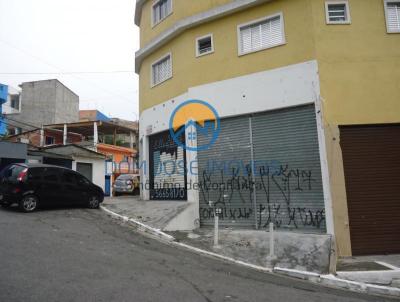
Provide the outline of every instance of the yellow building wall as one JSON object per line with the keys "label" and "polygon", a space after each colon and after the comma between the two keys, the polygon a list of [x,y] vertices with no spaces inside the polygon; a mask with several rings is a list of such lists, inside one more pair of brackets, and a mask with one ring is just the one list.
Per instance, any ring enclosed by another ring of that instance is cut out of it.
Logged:
{"label": "yellow building wall", "polygon": [[[190,87],[315,59],[318,61],[327,151],[334,216],[337,251],[339,256],[351,256],[351,246],[342,154],[340,143],[339,125],[350,124],[400,123],[400,34],[387,34],[384,12],[383,0],[349,0],[351,19],[351,25],[327,25],[325,18],[325,0],[276,0],[197,27],[186,31],[144,59],[140,72],[140,112],[183,93]],[[283,11],[287,45],[280,46],[239,57],[237,46],[237,25]],[[152,30],[150,17],[151,1],[146,2],[141,24],[142,43],[146,43],[180,19],[229,1],[220,0],[216,1],[206,0],[188,2],[184,0],[174,0],[174,13]],[[150,87],[151,64],[170,51],[173,58],[173,78],[153,88]],[[213,32],[215,53],[197,59],[195,55],[195,38]]]}
{"label": "yellow building wall", "polygon": [[172,13],[164,20],[153,27],[152,24],[152,9],[154,0],[147,0],[143,6],[140,24],[140,36],[141,48],[154,38],[177,22],[183,19],[205,11],[209,10],[218,6],[232,2],[232,0],[196,0],[192,1],[184,0],[172,0]]}
{"label": "yellow building wall", "polygon": [[[281,0],[258,6],[186,31],[144,59],[140,71],[140,112],[144,110],[186,92],[188,88],[199,85],[293,64],[315,59],[314,45],[312,27],[312,20],[310,16],[311,7],[308,0]],[[286,41],[285,45],[238,57],[237,30],[236,26],[283,11],[285,26]],[[173,69],[173,78],[151,89],[151,64],[170,51],[172,53]],[[196,59],[195,39],[209,33],[213,33],[215,53],[197,58]]]}
{"label": "yellow building wall", "polygon": [[324,109],[326,140],[333,204],[336,240],[340,257],[351,255],[349,224],[342,155],[338,125],[351,124],[400,123],[400,34],[387,34],[386,29],[383,0],[349,0],[351,19],[351,25],[327,25],[324,13],[325,0],[312,0],[312,7],[313,13],[316,53],[319,67],[321,91]]}

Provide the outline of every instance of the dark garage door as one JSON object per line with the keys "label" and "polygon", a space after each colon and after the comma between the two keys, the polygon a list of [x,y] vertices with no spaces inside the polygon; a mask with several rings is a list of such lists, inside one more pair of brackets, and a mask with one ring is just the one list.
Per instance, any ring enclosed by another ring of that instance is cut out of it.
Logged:
{"label": "dark garage door", "polygon": [[93,181],[92,179],[93,173],[93,168],[91,163],[85,163],[77,162],[76,169],[76,171],[80,173],[85,176],[88,180]]}
{"label": "dark garage door", "polygon": [[371,125],[369,126],[346,126],[340,127],[341,143],[343,157],[350,227],[351,242],[353,255],[379,254],[386,253],[400,253],[400,125]]}

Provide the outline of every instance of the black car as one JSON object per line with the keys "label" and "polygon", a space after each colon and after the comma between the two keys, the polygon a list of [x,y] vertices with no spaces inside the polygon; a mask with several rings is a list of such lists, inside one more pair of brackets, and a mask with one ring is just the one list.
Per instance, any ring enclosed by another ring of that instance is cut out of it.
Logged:
{"label": "black car", "polygon": [[21,211],[26,212],[33,212],[37,207],[54,206],[73,206],[83,205],[92,208],[98,208],[104,197],[104,193],[102,189],[92,183],[82,175],[72,170],[56,166],[40,164],[13,164],[0,171],[0,205],[7,207],[17,203]]}

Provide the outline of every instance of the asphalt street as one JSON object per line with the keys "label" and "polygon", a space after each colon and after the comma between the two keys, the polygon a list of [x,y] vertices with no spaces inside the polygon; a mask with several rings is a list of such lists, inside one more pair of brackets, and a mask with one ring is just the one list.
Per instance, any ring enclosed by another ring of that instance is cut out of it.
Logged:
{"label": "asphalt street", "polygon": [[25,215],[13,209],[0,209],[0,302],[25,301],[107,301],[170,302],[183,301],[198,302],[223,301],[274,301],[295,302],[366,301],[393,301],[379,297],[367,296],[318,286],[299,280],[258,272],[238,266],[222,262],[169,246],[136,233],[128,226],[119,224],[104,214],[101,210],[70,209],[45,210]]}

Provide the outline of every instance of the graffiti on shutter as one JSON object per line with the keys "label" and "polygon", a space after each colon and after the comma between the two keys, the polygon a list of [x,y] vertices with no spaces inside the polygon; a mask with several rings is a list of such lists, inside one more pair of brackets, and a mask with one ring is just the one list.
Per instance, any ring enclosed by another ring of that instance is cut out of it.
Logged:
{"label": "graffiti on shutter", "polygon": [[273,222],[276,227],[284,229],[303,230],[314,232],[322,232],[326,231],[324,203],[315,110],[313,105],[299,107],[221,120],[221,132],[218,141],[208,150],[198,152],[200,199],[200,220],[202,226],[210,226],[213,222],[214,211],[209,205],[209,201],[213,201],[222,211],[220,217],[222,226],[267,228],[269,223]]}

